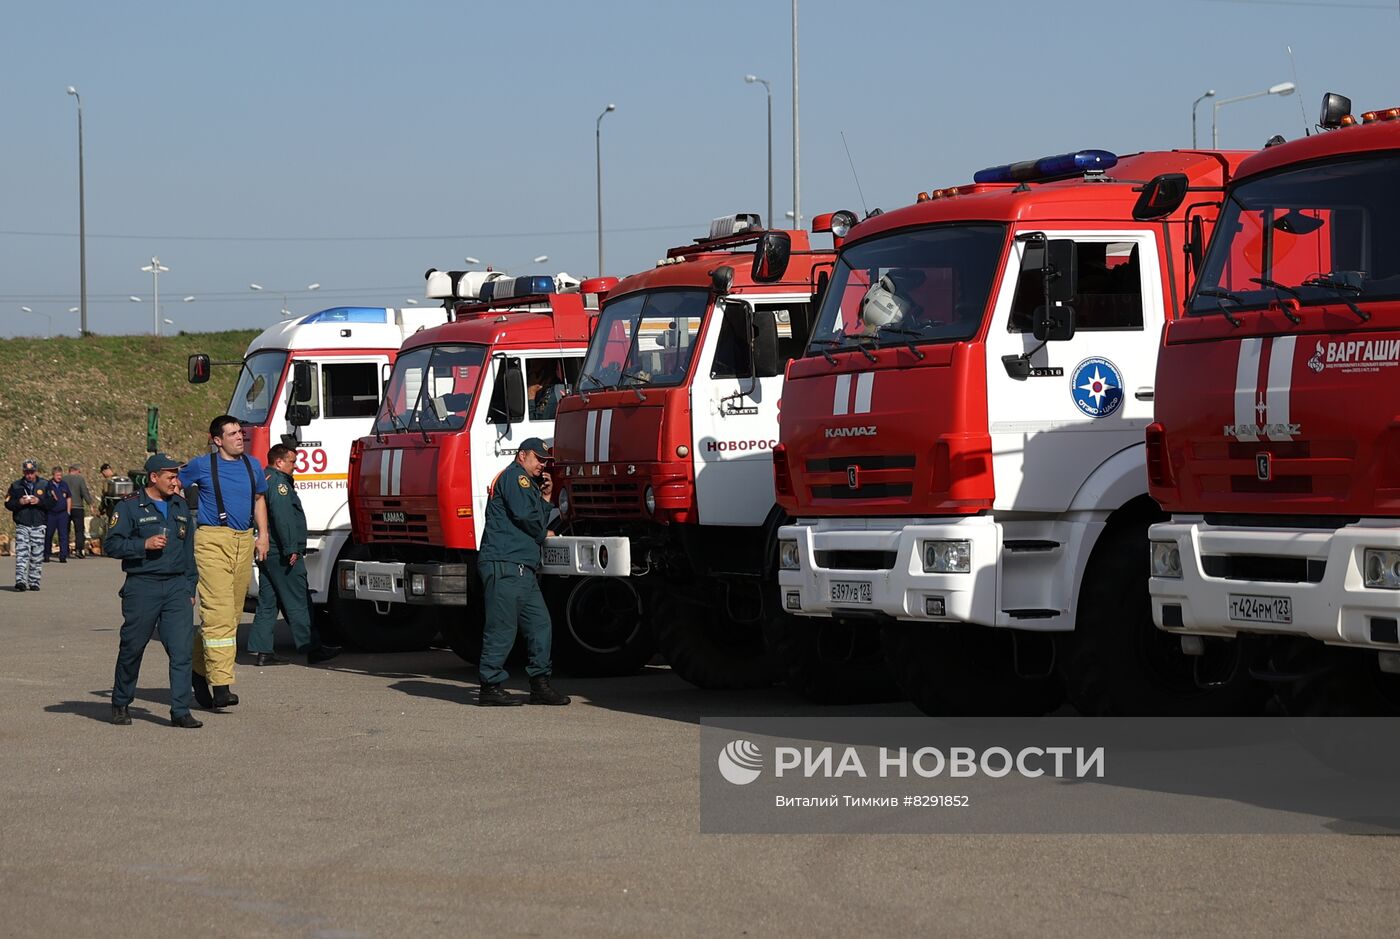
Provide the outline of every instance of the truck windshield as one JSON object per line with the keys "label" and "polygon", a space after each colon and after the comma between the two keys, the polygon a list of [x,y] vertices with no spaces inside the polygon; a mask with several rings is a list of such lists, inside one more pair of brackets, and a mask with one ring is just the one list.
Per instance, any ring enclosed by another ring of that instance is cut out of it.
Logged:
{"label": "truck windshield", "polygon": [[279,386],[289,353],[279,350],[258,351],[246,358],[228,408],[228,414],[247,424],[261,425],[267,422],[274,404],[274,396]]}
{"label": "truck windshield", "polygon": [[1262,307],[1278,299],[1292,298],[1304,305],[1348,303],[1400,298],[1400,188],[1393,183],[1400,166],[1400,155],[1390,153],[1316,163],[1241,182],[1229,192],[1188,311],[1195,316]]}
{"label": "truck windshield", "polygon": [[584,393],[602,388],[677,385],[683,382],[697,342],[702,322],[710,303],[709,291],[682,289],[632,293],[605,304],[589,348],[578,388]]}
{"label": "truck windshield", "polygon": [[900,231],[854,244],[841,251],[806,355],[819,355],[849,348],[951,342],[972,338],[981,324],[1006,236],[1005,225],[988,223],[937,227]]}
{"label": "truck windshield", "polygon": [[464,427],[481,379],[487,348],[477,345],[437,345],[416,348],[402,354],[397,358],[374,428],[375,434],[409,430],[418,431],[458,430]]}

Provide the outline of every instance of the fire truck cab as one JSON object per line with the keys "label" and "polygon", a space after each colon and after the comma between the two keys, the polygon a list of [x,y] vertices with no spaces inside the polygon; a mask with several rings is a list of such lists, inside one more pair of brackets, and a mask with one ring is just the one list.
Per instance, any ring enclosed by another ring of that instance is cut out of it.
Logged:
{"label": "fire truck cab", "polygon": [[[349,620],[378,636],[380,645],[410,645],[441,630],[456,651],[469,661],[477,660],[483,619],[481,588],[476,571],[477,520],[483,518],[490,482],[513,459],[519,442],[531,437],[553,440],[557,402],[577,384],[596,298],[615,280],[601,278],[581,283],[564,275],[508,278],[486,272],[429,272],[430,289],[458,297],[451,322],[410,336],[401,348],[369,435],[356,440],[349,456],[353,552],[337,566],[337,608]],[[443,608],[463,608],[443,617]]]}
{"label": "fire truck cab", "polygon": [[[771,577],[778,513],[773,499],[771,466],[785,362],[800,351],[808,336],[813,294],[832,266],[834,251],[811,249],[806,231],[789,232],[785,240],[761,229],[758,215],[742,214],[715,219],[708,236],[672,249],[653,269],[623,279],[610,293],[601,311],[575,395],[560,405],[556,446],[556,491],[567,534],[546,542],[544,571],[566,578],[554,584],[564,625],[582,640],[625,657],[637,634],[655,626],[657,644],[677,674],[702,688],[768,685],[777,677],[765,648],[762,624],[778,610]],[[755,277],[754,246],[768,242],[791,253],[783,278],[763,283]]]}
{"label": "fire truck cab", "polygon": [[1348,98],[1326,95],[1320,123],[1326,132],[1265,149],[1242,164],[1225,197],[1223,213],[1184,317],[1168,326],[1158,364],[1156,417],[1147,434],[1151,492],[1172,518],[1151,528],[1151,595],[1154,620],[1189,652],[1199,652],[1203,637],[1235,637],[1254,647],[1254,667],[1272,679],[1286,707],[1294,713],[1400,713],[1400,410],[1391,395],[1400,390],[1400,153],[1400,108],[1352,117]]}
{"label": "fire truck cab", "polygon": [[883,655],[914,703],[930,714],[1041,714],[1059,707],[1066,694],[1086,713],[1193,713],[1228,709],[1249,696],[1243,681],[1199,689],[1190,660],[1160,640],[1150,618],[1144,563],[1148,524],[1161,515],[1147,494],[1143,434],[1151,421],[1158,336],[1185,296],[1188,273],[1182,251],[1191,225],[1209,225],[1215,210],[1196,206],[1154,223],[1137,222],[1131,213],[1146,180],[1172,172],[1198,186],[1221,186],[1244,154],[1197,151],[1147,152],[1124,156],[1090,150],[982,170],[972,184],[921,195],[917,204],[862,221],[846,237],[806,352],[789,365],[775,468],[779,504],[797,521],[779,531],[779,581],[786,611],[786,663],[800,687],[828,696],[882,667],[857,639],[882,627]]}
{"label": "fire truck cab", "polygon": [[[372,425],[384,382],[406,335],[447,321],[445,309],[395,309],[371,307],[335,307],[272,325],[249,344],[227,412],[241,421],[248,440],[247,452],[264,464],[270,446],[281,442],[297,450],[296,479],[308,526],[307,575],[314,608],[323,612],[330,599],[333,568],[351,534],[346,482],[351,443]],[[191,356],[188,377],[193,384],[209,381],[211,361],[207,355]],[[255,598],[259,589],[256,569],[248,593]]]}

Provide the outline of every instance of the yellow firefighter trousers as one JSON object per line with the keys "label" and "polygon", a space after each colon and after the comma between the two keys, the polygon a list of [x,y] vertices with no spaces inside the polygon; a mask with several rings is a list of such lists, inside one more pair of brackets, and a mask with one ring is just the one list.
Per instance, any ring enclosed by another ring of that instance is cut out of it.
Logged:
{"label": "yellow firefighter trousers", "polygon": [[195,533],[195,557],[198,570],[199,598],[202,627],[196,631],[192,670],[206,677],[210,685],[229,685],[233,683],[238,628],[251,575],[254,555],[254,536],[252,531],[237,531],[226,527],[200,526]]}

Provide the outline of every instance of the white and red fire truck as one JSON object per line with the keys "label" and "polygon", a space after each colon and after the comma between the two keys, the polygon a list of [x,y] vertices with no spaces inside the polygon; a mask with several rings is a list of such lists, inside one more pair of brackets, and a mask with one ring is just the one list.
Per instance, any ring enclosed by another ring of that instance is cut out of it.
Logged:
{"label": "white and red fire truck", "polygon": [[[248,452],[264,463],[269,446],[282,442],[297,449],[296,476],[308,527],[307,574],[314,608],[323,613],[330,600],[332,571],[351,534],[346,482],[351,442],[368,430],[378,409],[382,385],[404,339],[418,330],[446,322],[446,309],[400,309],[369,307],[335,307],[272,325],[249,344],[227,412],[241,421],[248,438]],[[189,381],[199,384],[210,379],[210,357],[199,353],[189,360]],[[258,586],[255,571],[249,597],[256,597]]]}
{"label": "white and red fire truck", "polygon": [[806,353],[789,365],[775,469],[779,502],[797,521],[779,532],[779,577],[786,610],[787,663],[803,687],[831,697],[843,683],[860,683],[877,664],[845,653],[851,631],[881,629],[885,657],[909,697],[926,713],[1042,714],[1059,706],[1067,693],[1087,713],[1203,713],[1256,707],[1260,696],[1245,676],[1198,688],[1192,662],[1152,627],[1144,562],[1148,525],[1162,515],[1147,493],[1143,435],[1151,419],[1158,337],[1185,297],[1189,274],[1182,246],[1215,216],[1212,206],[1179,209],[1157,223],[1136,222],[1131,212],[1145,182],[1164,173],[1180,173],[1194,186],[1222,186],[1244,154],[1197,151],[1147,152],[1124,156],[1089,150],[983,170],[972,184],[921,195],[917,204],[861,221],[846,237]]}
{"label": "white and red fire truck", "polygon": [[1299,712],[1400,712],[1400,411],[1391,395],[1400,389],[1400,187],[1400,108],[1367,113],[1357,122],[1343,96],[1327,95],[1320,123],[1327,132],[1267,148],[1243,163],[1225,195],[1223,212],[1185,316],[1168,326],[1159,360],[1155,421],[1147,432],[1151,493],[1172,516],[1150,530],[1153,617],[1190,652],[1200,651],[1203,637],[1238,637],[1255,646],[1254,665],[1275,681],[1288,707]]}
{"label": "white and red fire truck", "polygon": [[[383,636],[426,637],[440,629],[463,659],[477,660],[484,613],[476,565],[478,520],[483,518],[490,482],[514,458],[519,442],[531,437],[552,440],[557,403],[577,382],[597,299],[616,279],[602,278],[581,282],[563,275],[489,279],[480,272],[453,275],[453,279],[458,302],[449,323],[411,335],[400,350],[380,408],[367,435],[354,442],[349,459],[354,544],[338,566],[336,607],[357,621],[376,622]],[[578,651],[560,642],[559,657]]]}
{"label": "white and red fire truck", "polygon": [[[556,493],[566,533],[545,543],[545,572],[565,576],[555,614],[576,630],[591,627],[624,656],[621,639],[654,625],[658,645],[676,673],[702,688],[768,685],[777,677],[764,645],[762,623],[778,611],[772,576],[774,538],[780,519],[772,491],[772,460],[785,361],[800,351],[808,334],[813,292],[832,267],[833,250],[811,250],[806,232],[764,232],[755,214],[716,218],[707,237],[673,249],[653,269],[625,278],[611,291],[597,322],[577,391],[559,407],[555,456]],[[777,281],[759,282],[772,258],[755,247],[791,253],[785,274]]]}

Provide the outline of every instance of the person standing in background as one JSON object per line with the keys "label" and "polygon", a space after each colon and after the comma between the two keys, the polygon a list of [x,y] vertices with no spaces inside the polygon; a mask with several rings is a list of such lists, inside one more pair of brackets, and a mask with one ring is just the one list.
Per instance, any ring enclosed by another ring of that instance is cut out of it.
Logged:
{"label": "person standing in background", "polygon": [[15,592],[39,591],[42,576],[43,540],[47,513],[54,501],[45,481],[39,478],[35,460],[25,460],[22,464],[22,477],[10,484],[4,505],[13,515],[15,530],[15,557],[16,561]]}
{"label": "person standing in background", "polygon": [[58,535],[60,563],[66,564],[69,555],[68,534],[69,516],[72,500],[70,489],[64,480],[62,466],[53,466],[49,487],[55,502],[47,512],[43,557],[45,561],[50,561],[53,537]]}
{"label": "person standing in background", "polygon": [[82,474],[80,464],[70,464],[65,480],[72,495],[72,502],[69,519],[73,532],[73,555],[78,558],[87,558],[87,542],[86,519],[88,507],[94,505],[94,500]]}

